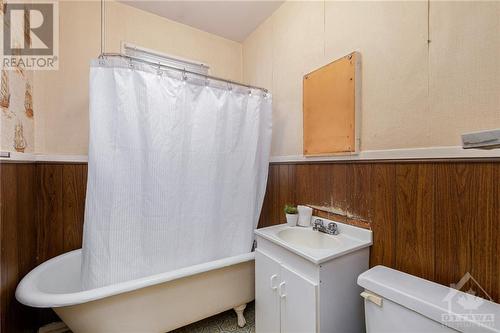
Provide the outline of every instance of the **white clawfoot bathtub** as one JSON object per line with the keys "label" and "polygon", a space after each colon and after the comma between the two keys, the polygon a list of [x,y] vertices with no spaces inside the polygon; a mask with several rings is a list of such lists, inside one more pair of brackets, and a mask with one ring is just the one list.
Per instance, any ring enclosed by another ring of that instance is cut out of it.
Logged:
{"label": "white clawfoot bathtub", "polygon": [[254,299],[254,253],[248,253],[155,275],[90,290],[81,291],[80,278],[81,250],[76,250],[54,258],[38,266],[22,279],[16,290],[16,298],[22,303],[33,307],[52,308],[74,333],[124,332],[166,332],[230,309],[235,309],[238,315],[238,323],[244,326],[243,310],[246,304]]}

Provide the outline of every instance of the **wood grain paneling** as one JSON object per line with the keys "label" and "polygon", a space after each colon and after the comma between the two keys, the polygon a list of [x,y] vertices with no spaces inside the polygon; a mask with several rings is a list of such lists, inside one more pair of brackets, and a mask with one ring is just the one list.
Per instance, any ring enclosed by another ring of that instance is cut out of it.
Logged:
{"label": "wood grain paneling", "polygon": [[0,164],[0,198],[1,202],[0,227],[1,261],[0,272],[0,300],[1,332],[14,332],[23,331],[33,326],[36,315],[36,310],[23,306],[16,302],[14,296],[16,287],[21,278],[36,265],[36,228],[34,222],[34,193],[35,165],[26,164]]}
{"label": "wood grain paneling", "polygon": [[[439,164],[436,168],[436,189],[437,201],[441,205],[435,207],[436,219],[435,228],[436,232],[435,237],[441,240],[437,245],[437,250],[441,255],[436,257],[436,280],[442,283],[449,284],[451,279],[453,281],[458,281],[471,264],[471,246],[470,246],[472,227],[471,213],[473,214],[479,207],[469,207],[468,203],[473,204],[472,197],[476,194],[471,192],[475,187],[476,178],[475,180],[472,173],[473,168],[463,164],[452,165],[450,164]],[[450,260],[455,264],[450,267]]]}
{"label": "wood grain paneling", "polygon": [[30,164],[0,163],[0,201],[1,205],[0,224],[1,263],[0,268],[0,306],[1,332],[33,332],[39,326],[58,319],[51,310],[41,310],[23,306],[14,299],[15,288],[24,275],[43,261],[73,249],[81,247],[87,168],[86,164]]}
{"label": "wood grain paneling", "polygon": [[2,181],[1,185],[2,197],[2,214],[1,243],[2,247],[1,260],[2,264],[1,275],[1,281],[2,293],[1,297],[2,323],[2,331],[4,331],[15,322],[15,318],[16,314],[12,305],[12,293],[15,288],[14,284],[17,282],[18,269],[17,260],[18,262],[17,253],[12,250],[17,249],[17,232],[15,232],[16,223],[10,223],[10,221],[16,221],[18,208],[16,203],[18,190],[17,187],[17,176],[15,166],[9,166],[2,169],[1,173]]}
{"label": "wood grain paneling", "polygon": [[275,221],[286,222],[286,219],[283,213],[284,206],[289,203],[292,204],[296,201],[296,189],[295,166],[293,165],[282,164],[275,167],[270,167],[268,181],[265,198],[267,198],[264,202],[262,209],[262,213],[259,222],[259,227],[269,226],[276,223]]}
{"label": "wood grain paneling", "polygon": [[63,166],[62,183],[62,187],[63,203],[62,207],[63,221],[63,252],[67,252],[81,247],[83,231],[84,213],[87,177],[87,170],[85,165],[67,164]]}
{"label": "wood grain paneling", "polygon": [[[455,282],[469,271],[495,301],[500,301],[500,258],[497,254],[500,247],[500,162],[443,162],[414,163],[394,162],[368,162],[293,164],[270,164],[267,190],[258,227],[267,226],[285,222],[283,208],[286,203],[312,205],[321,216],[370,228],[374,231],[370,262],[371,266],[382,264],[447,285]],[[1,208],[0,221],[1,267],[0,312],[2,332],[15,332],[32,331],[37,327],[57,318],[49,311],[39,311],[21,305],[14,300],[15,287],[22,277],[39,263],[64,252],[81,247],[87,168],[86,164],[0,164],[0,196]]]}
{"label": "wood grain paneling", "polygon": [[[476,165],[471,169],[469,178],[471,179],[470,191],[462,196],[462,200],[468,197],[470,201],[462,204],[461,208],[464,212],[462,220],[465,229],[469,231],[470,257],[471,263],[466,267],[476,279],[478,283],[491,293],[495,291],[493,288],[498,283],[494,279],[494,268],[495,264],[498,260],[497,256],[491,256],[487,254],[494,249],[495,240],[499,235],[493,233],[493,222],[498,222],[499,216],[493,214],[494,187],[493,176],[493,164],[481,166]],[[480,197],[476,193],[481,193]],[[500,184],[496,183],[497,188]],[[487,295],[480,295],[484,297]]]}
{"label": "wood grain paneling", "polygon": [[[500,246],[500,177],[500,168],[498,164],[494,164],[493,167],[493,213],[492,227],[493,243],[491,249],[487,249],[488,253],[492,251],[498,253]],[[492,267],[493,272],[492,277],[493,282],[492,283],[491,296],[496,302],[500,302],[500,255],[492,255],[491,261],[493,262]]]}
{"label": "wood grain paneling", "polygon": [[63,229],[64,225],[63,214],[63,164],[52,165],[48,164],[41,164],[36,166],[37,174],[37,206],[36,223],[38,227],[38,262],[40,263],[54,257],[63,252]]}
{"label": "wood grain paneling", "polygon": [[[500,162],[458,162],[450,161],[428,162],[389,162],[316,163],[295,165],[295,204],[307,204],[316,208],[323,205],[324,211],[315,210],[318,215],[361,226],[373,229],[373,245],[371,249],[370,265],[386,265],[446,285],[456,282],[469,271],[495,301],[500,301],[500,258],[497,254],[500,244],[499,236],[500,232]],[[282,221],[282,202],[271,202],[274,197],[266,196],[261,218],[268,225],[277,224]],[[271,164],[268,186],[282,186],[272,178],[280,176],[282,164]],[[344,211],[345,216],[337,216],[330,211],[340,207],[337,211]],[[268,188],[271,193],[280,190]]]}
{"label": "wood grain paneling", "polygon": [[391,267],[395,267],[395,259],[396,215],[395,206],[396,208],[396,166],[393,164],[374,164],[372,172],[372,183],[371,187],[372,205],[371,220],[369,221],[373,230],[383,230],[383,232],[377,232],[373,234],[373,246],[371,250],[370,263],[371,266],[382,265]]}
{"label": "wood grain paneling", "polygon": [[[18,273],[15,284],[32,269],[36,264],[36,252],[37,248],[36,237],[36,226],[33,222],[35,207],[35,193],[33,189],[35,182],[35,174],[33,166],[28,164],[21,164],[16,168],[17,174],[16,178],[17,182],[17,223],[16,227],[17,235]],[[30,328],[35,324],[34,319],[34,315],[38,310],[26,307],[13,300],[12,305],[17,316],[14,320],[17,328],[24,331]],[[12,293],[10,297],[15,297]]]}
{"label": "wood grain paneling", "polygon": [[435,275],[434,268],[434,212],[433,208],[434,200],[434,169],[432,164],[403,164],[396,167],[396,238],[395,251],[396,255],[395,266],[398,269],[423,278],[433,280]]}
{"label": "wood grain paneling", "polygon": [[357,225],[368,227],[372,217],[372,203],[373,205],[372,196],[372,172],[373,164],[350,164],[347,173],[347,188],[349,189],[347,195],[347,218],[348,222]]}
{"label": "wood grain paneling", "polygon": [[327,218],[335,218],[340,221],[344,221],[346,217],[347,207],[346,188],[347,182],[345,165],[337,164],[317,164],[312,167],[306,164],[297,165],[296,202],[310,205],[311,206],[317,208],[315,213]]}

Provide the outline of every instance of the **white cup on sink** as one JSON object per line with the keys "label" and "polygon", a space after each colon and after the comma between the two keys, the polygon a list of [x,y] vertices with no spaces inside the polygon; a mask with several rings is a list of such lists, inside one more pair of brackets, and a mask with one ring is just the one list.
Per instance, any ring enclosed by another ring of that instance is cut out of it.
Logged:
{"label": "white cup on sink", "polygon": [[300,205],[297,206],[298,212],[298,220],[297,225],[300,226],[305,227],[309,227],[311,222],[312,214],[313,210],[311,207]]}

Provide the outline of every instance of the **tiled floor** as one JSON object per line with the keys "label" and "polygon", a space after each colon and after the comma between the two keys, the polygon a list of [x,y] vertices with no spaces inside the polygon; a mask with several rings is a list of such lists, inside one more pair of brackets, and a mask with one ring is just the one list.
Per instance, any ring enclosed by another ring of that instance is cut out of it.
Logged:
{"label": "tiled floor", "polygon": [[248,304],[247,308],[245,309],[244,314],[247,324],[242,328],[238,328],[236,314],[233,310],[227,311],[181,328],[171,332],[172,333],[241,333],[255,333],[255,313],[254,302]]}

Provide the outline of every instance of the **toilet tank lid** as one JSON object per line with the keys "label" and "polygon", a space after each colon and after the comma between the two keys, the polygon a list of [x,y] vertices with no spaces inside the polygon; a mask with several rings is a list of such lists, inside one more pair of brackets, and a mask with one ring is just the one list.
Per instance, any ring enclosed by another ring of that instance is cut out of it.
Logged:
{"label": "toilet tank lid", "polygon": [[[393,302],[403,306],[431,319],[464,333],[473,332],[500,332],[500,304],[495,303],[418,277],[383,266],[376,266],[358,276],[358,284],[365,289]],[[477,283],[473,278],[468,277],[472,279],[470,283]]]}

